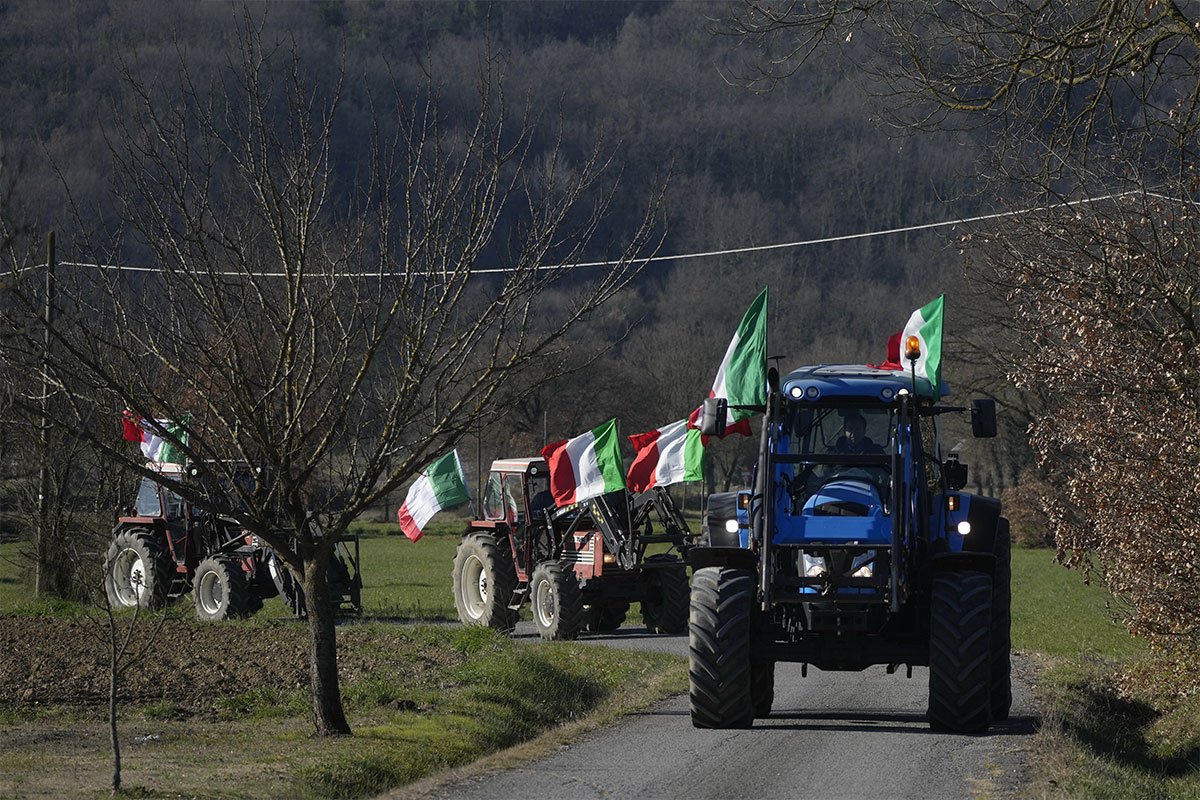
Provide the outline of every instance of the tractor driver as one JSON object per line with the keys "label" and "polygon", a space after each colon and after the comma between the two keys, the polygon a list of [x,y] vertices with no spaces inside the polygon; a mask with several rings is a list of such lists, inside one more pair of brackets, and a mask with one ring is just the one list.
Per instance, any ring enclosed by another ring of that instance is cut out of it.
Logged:
{"label": "tractor driver", "polygon": [[534,523],[545,519],[544,511],[555,508],[555,503],[549,487],[549,477],[535,477],[530,480],[529,486],[530,496],[530,513]]}
{"label": "tractor driver", "polygon": [[866,435],[866,422],[863,416],[856,410],[849,410],[844,414],[843,432],[836,442],[833,449],[836,453],[847,454],[883,454],[885,450]]}

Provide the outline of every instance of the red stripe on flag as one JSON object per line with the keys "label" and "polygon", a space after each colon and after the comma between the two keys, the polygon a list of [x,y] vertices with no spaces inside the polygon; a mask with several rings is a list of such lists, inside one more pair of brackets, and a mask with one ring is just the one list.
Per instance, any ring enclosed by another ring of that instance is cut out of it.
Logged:
{"label": "red stripe on flag", "polygon": [[643,492],[654,486],[656,482],[656,470],[659,459],[657,441],[661,435],[660,431],[656,430],[650,432],[630,435],[629,438],[637,454],[628,472],[626,482],[630,492]]}
{"label": "red stripe on flag", "polygon": [[403,504],[398,511],[398,519],[402,532],[413,542],[418,541],[424,534],[412,516],[408,509],[407,504]]}
{"label": "red stripe on flag", "polygon": [[889,337],[887,348],[887,357],[883,364],[867,364],[868,367],[879,369],[896,370],[903,370],[904,367],[900,359],[900,340],[902,336],[902,331],[893,334]]}
{"label": "red stripe on flag", "polygon": [[566,446],[569,440],[562,440],[551,444],[542,449],[541,455],[547,462],[550,474],[550,490],[557,506],[561,507],[573,504],[576,496],[577,482],[570,459],[567,453]]}
{"label": "red stripe on flag", "polygon": [[139,424],[139,418],[129,410],[122,411],[122,421],[123,437],[124,441],[143,442],[143,437],[142,429]]}

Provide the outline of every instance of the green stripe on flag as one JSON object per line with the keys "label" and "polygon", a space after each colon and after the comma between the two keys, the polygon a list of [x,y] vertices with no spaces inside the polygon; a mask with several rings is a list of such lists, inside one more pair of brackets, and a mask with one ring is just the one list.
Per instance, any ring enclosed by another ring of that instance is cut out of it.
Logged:
{"label": "green stripe on flag", "polygon": [[593,429],[594,447],[598,467],[604,479],[605,493],[625,489],[625,473],[620,448],[620,440],[617,422],[615,418]]}
{"label": "green stripe on flag", "polygon": [[924,342],[927,349],[925,355],[925,372],[934,389],[934,398],[938,397],[940,389],[941,355],[942,350],[944,303],[945,297],[943,294],[918,310],[924,322],[920,327],[920,335]]}
{"label": "green stripe on flag", "polygon": [[426,474],[429,479],[440,508],[444,510],[467,502],[469,498],[465,483],[465,477],[456,451],[452,451],[431,464],[426,470]]}
{"label": "green stripe on flag", "polygon": [[699,429],[689,428],[686,433],[684,449],[684,459],[685,469],[682,481],[703,481],[703,465],[704,449],[703,440]]}
{"label": "green stripe on flag", "polygon": [[[731,354],[726,370],[726,387],[729,405],[764,406],[766,401],[767,329],[767,309],[768,291],[765,287],[750,306],[738,327],[736,334],[739,343]],[[751,410],[730,408],[731,416],[735,421],[752,416],[757,412]]]}
{"label": "green stripe on flag", "polygon": [[[183,450],[169,439],[163,436],[163,443],[157,460],[161,463],[184,464],[186,460]],[[176,438],[182,446],[190,445],[188,428],[191,420],[191,414],[184,414],[179,422],[166,424],[165,429],[166,433]]]}

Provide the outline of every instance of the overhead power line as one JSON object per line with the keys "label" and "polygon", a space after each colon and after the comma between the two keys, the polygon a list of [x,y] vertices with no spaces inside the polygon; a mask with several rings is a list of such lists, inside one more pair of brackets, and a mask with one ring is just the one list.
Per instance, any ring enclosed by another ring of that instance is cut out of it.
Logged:
{"label": "overhead power line", "polygon": [[[616,266],[634,261],[649,263],[692,260],[806,247],[917,232],[1018,216],[1077,205],[1084,205],[1138,194],[1158,199],[1195,204],[1192,200],[1183,200],[1149,191],[1131,190],[1123,192],[1094,196],[1077,200],[1007,211],[899,227],[787,242],[704,251],[653,256],[645,259],[627,259],[592,261],[573,264],[540,265],[535,269],[579,269]],[[58,262],[62,266],[126,272],[161,273],[170,271],[162,267],[110,264],[93,262]],[[205,274],[222,277],[286,277],[284,272],[220,271]],[[390,273],[349,272],[336,276],[350,278],[371,278],[388,277]],[[471,274],[502,274],[516,271],[515,267],[471,269]],[[46,266],[39,264],[19,269],[17,274]],[[425,272],[417,275],[446,274],[443,272]]]}

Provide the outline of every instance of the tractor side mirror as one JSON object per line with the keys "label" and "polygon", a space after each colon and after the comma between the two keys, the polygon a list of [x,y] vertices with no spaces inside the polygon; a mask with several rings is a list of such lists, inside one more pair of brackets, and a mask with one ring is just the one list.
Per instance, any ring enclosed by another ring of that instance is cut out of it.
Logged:
{"label": "tractor side mirror", "polygon": [[977,438],[994,438],[997,434],[997,422],[995,401],[990,399],[977,399],[972,401],[971,415],[973,436]]}
{"label": "tractor side mirror", "polygon": [[968,478],[968,467],[960,462],[957,454],[949,454],[943,466],[943,472],[948,488],[956,491],[961,489],[966,486]]}
{"label": "tractor side mirror", "polygon": [[702,435],[721,437],[725,432],[728,409],[728,400],[724,398],[708,398],[703,401],[700,427]]}

